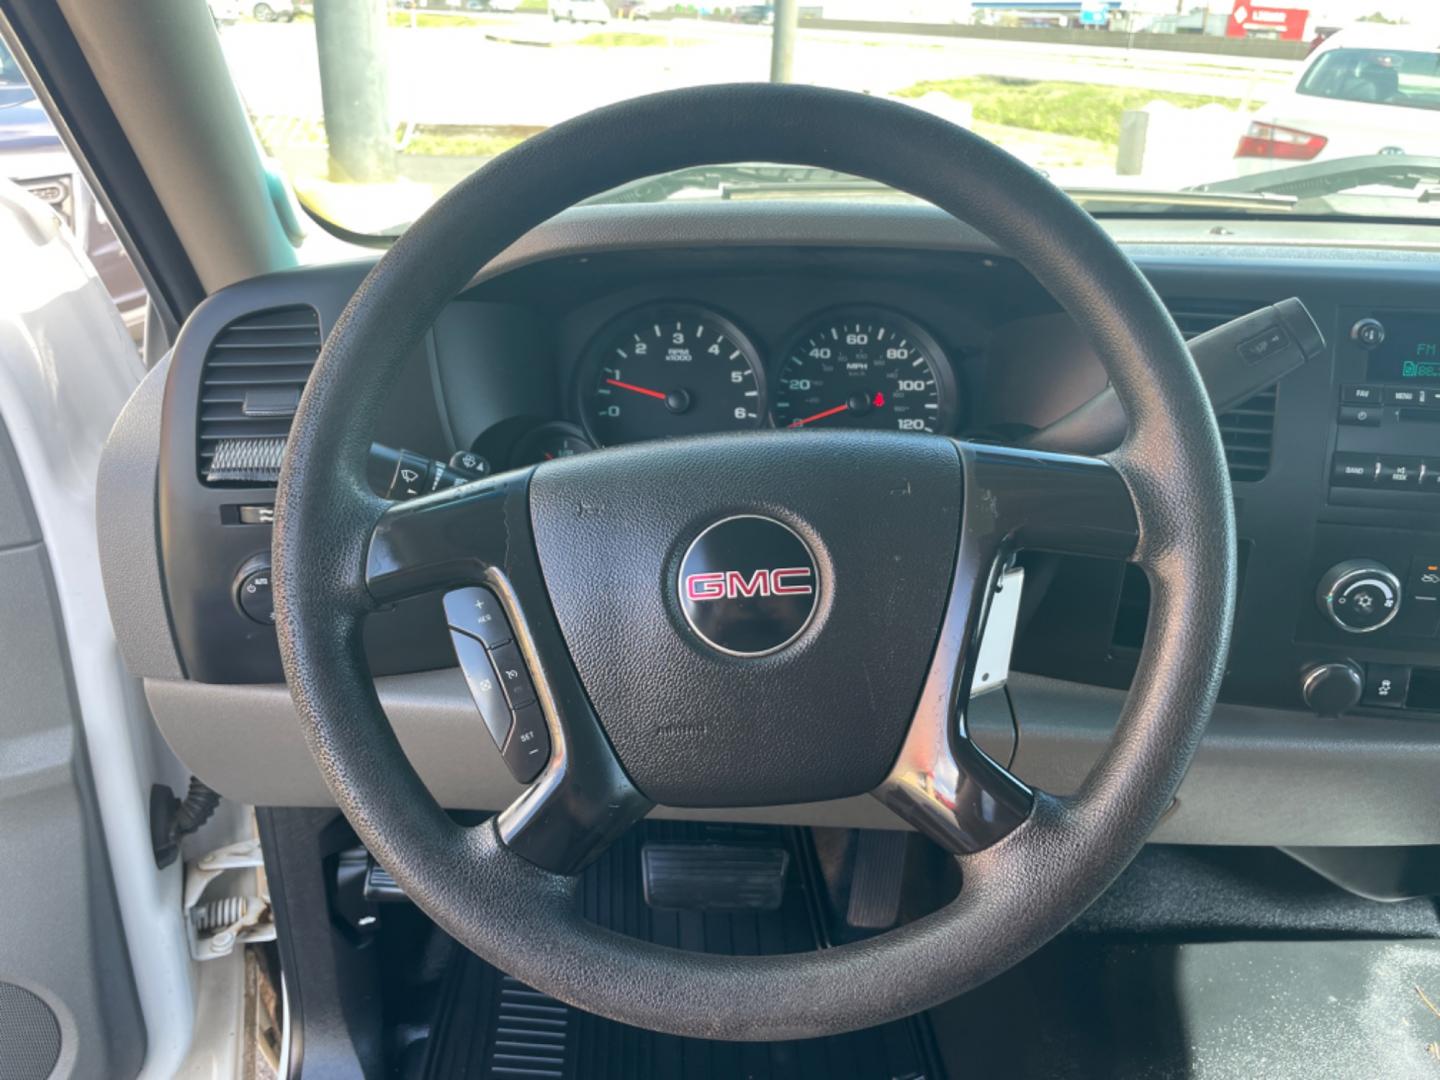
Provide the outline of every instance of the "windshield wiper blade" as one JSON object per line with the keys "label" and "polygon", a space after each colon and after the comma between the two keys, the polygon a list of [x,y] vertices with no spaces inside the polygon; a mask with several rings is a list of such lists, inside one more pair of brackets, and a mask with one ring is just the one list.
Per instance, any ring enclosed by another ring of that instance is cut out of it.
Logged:
{"label": "windshield wiper blade", "polygon": [[855,178],[831,170],[809,167],[766,164],[746,164],[742,165],[706,166],[679,170],[630,182],[586,200],[587,204],[648,203],[665,201],[684,192],[710,192],[717,198],[727,198],[748,185],[773,185],[779,191],[794,186],[813,183],[827,190],[832,184],[850,182]]}
{"label": "windshield wiper blade", "polygon": [[719,199],[794,197],[801,198],[818,195],[842,195],[860,193],[887,193],[908,197],[891,186],[875,181],[851,177],[832,179],[805,179],[789,181],[724,181],[719,188]]}
{"label": "windshield wiper blade", "polygon": [[1299,199],[1320,198],[1367,186],[1386,186],[1408,189],[1440,183],[1440,157],[1375,154],[1304,164],[1198,185],[1193,191],[1207,193],[1261,193],[1293,196]]}
{"label": "windshield wiper blade", "polygon": [[1266,192],[1248,193],[1215,193],[1188,189],[1174,190],[1073,187],[1066,186],[1064,190],[1085,209],[1094,212],[1187,210],[1287,213],[1293,211],[1298,200],[1294,196]]}

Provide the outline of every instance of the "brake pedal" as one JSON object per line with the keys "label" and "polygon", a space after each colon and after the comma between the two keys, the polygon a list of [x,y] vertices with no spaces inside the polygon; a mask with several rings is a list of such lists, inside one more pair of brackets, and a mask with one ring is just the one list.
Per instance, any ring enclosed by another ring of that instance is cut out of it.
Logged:
{"label": "brake pedal", "polygon": [[645,844],[641,853],[645,900],[650,907],[659,909],[716,912],[761,911],[776,910],[781,906],[789,860],[788,851],[778,847],[695,844]]}

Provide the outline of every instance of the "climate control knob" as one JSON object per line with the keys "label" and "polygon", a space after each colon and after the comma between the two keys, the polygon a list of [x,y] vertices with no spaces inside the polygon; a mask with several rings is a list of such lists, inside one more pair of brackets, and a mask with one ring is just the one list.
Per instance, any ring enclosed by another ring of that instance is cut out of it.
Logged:
{"label": "climate control knob", "polygon": [[1400,612],[1402,591],[1398,577],[1383,564],[1369,559],[1354,559],[1337,564],[1322,577],[1317,588],[1316,598],[1321,611],[1335,626],[1349,633],[1367,633],[1379,630],[1394,620]]}
{"label": "climate control knob", "polygon": [[1358,704],[1363,696],[1364,676],[1358,665],[1351,661],[1345,660],[1315,665],[1302,672],[1301,688],[1303,697],[1307,705],[1320,716],[1331,717],[1340,716]]}

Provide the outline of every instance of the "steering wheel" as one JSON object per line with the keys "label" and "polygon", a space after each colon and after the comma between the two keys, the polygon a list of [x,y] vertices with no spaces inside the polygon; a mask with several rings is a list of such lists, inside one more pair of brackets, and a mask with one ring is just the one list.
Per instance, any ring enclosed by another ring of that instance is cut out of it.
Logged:
{"label": "steering wheel", "polygon": [[[931,1007],[1002,972],[1058,933],[1126,867],[1172,800],[1217,697],[1233,613],[1236,547],[1231,494],[1219,434],[1201,382],[1176,328],[1145,279],[1093,220],[1039,174],[974,134],[900,103],[818,88],[745,84],[661,93],[600,109],[547,130],[486,165],[439,200],[380,258],[328,335],[294,420],[279,486],[273,549],[277,628],[286,675],[313,757],[354,831],[410,897],[448,933],[498,967],[554,997],[617,1021],[679,1035],[752,1041],[813,1037],[875,1024]],[[772,432],[647,443],[520,470],[396,505],[374,495],[364,478],[369,439],[405,356],[474,273],[531,227],[587,197],[635,179],[689,166],[758,160],[805,164],[864,176],[921,197],[980,228],[1034,274],[1088,334],[1131,421],[1127,441],[1106,458],[1037,452],[914,434]],[[873,939],[806,954],[724,958],[669,949],[604,931],[578,914],[575,873],[653,806],[728,807],[836,799],[869,792],[956,857],[964,884],[943,909]],[[1137,672],[1111,743],[1077,794],[1062,799],[1027,787],[967,738],[965,714],[987,603],[1005,563],[1022,548],[1131,560],[1151,581],[1151,617]],[[440,808],[408,762],[382,711],[361,645],[364,616],[405,597],[479,583],[498,595],[534,680],[552,750],[544,772],[506,811],[478,826],[460,826]]]}

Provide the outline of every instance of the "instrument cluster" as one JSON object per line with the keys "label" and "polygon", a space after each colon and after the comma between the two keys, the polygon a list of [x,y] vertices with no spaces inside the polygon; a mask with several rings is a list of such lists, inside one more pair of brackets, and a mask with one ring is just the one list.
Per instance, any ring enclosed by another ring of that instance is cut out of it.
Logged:
{"label": "instrument cluster", "polygon": [[[573,398],[575,414],[591,446],[611,446],[652,439],[773,427],[790,430],[864,429],[922,433],[950,433],[960,411],[953,365],[934,337],[911,317],[883,307],[848,305],[817,312],[794,328],[768,357],[733,320],[707,306],[680,301],[639,306],[613,319],[589,341],[580,362]],[[573,429],[563,433],[563,449],[573,453],[578,447]]]}

